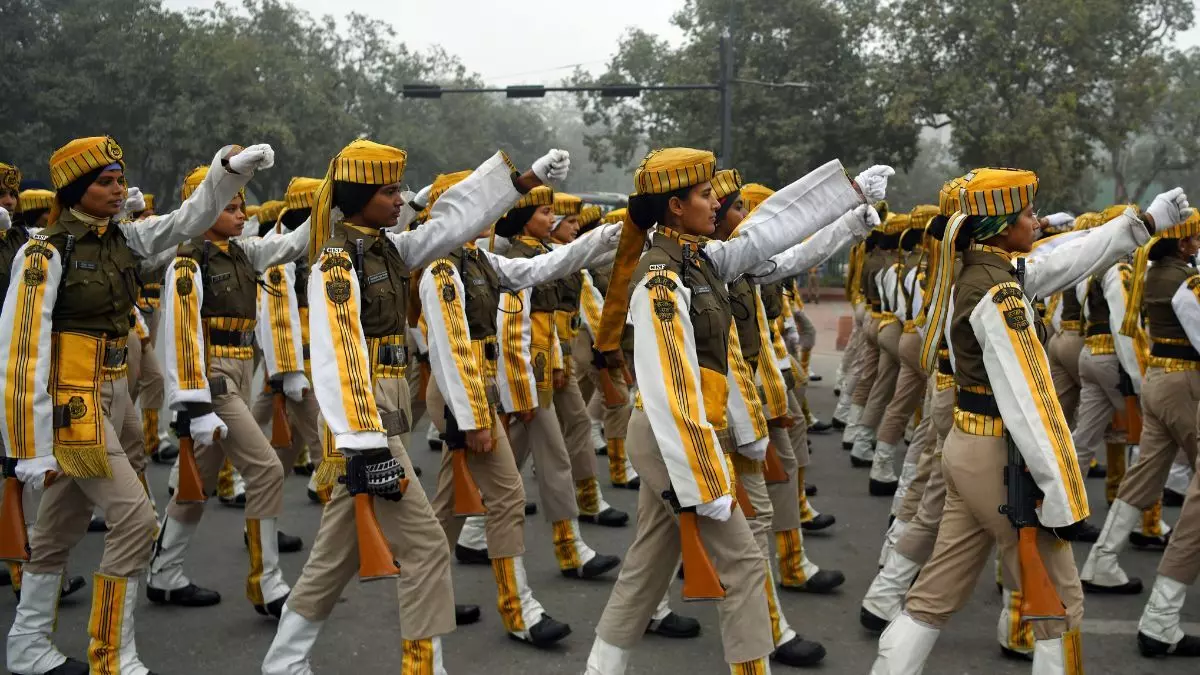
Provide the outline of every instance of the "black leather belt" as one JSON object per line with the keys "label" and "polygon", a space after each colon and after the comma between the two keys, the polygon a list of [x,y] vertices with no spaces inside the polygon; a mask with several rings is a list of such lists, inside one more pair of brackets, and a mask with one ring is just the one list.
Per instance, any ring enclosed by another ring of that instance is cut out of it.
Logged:
{"label": "black leather belt", "polygon": [[966,390],[959,388],[956,393],[957,395],[956,406],[961,410],[990,417],[1001,417],[994,395],[990,394],[982,394]]}
{"label": "black leather belt", "polygon": [[1108,322],[1102,322],[1093,324],[1089,323],[1086,329],[1085,337],[1089,337],[1108,334],[1111,332],[1110,327]]}
{"label": "black leather belt", "polygon": [[405,345],[392,344],[388,345],[381,345],[378,349],[378,365],[385,366],[406,366],[408,361],[407,354],[407,349]]}
{"label": "black leather belt", "polygon": [[498,343],[489,341],[484,343],[484,355],[487,360],[492,361],[496,361],[498,358]]}
{"label": "black leather belt", "polygon": [[1190,345],[1179,345],[1160,343],[1155,342],[1151,344],[1150,355],[1156,357],[1184,360],[1196,362],[1200,362],[1200,352]]}
{"label": "black leather belt", "polygon": [[156,299],[161,297],[161,288],[155,288],[143,287],[141,293],[143,298],[156,298]]}
{"label": "black leather belt", "polygon": [[951,362],[948,358],[943,358],[939,357],[938,362],[938,372],[945,375],[954,375],[954,373]]}
{"label": "black leather belt", "polygon": [[234,331],[214,329],[210,329],[209,334],[209,341],[212,346],[241,347],[251,347],[254,343],[255,335],[253,331]]}

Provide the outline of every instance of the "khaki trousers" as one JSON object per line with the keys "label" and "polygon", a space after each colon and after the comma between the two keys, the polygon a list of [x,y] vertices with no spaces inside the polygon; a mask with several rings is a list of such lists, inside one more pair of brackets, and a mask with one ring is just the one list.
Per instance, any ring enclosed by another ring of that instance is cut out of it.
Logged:
{"label": "khaki trousers", "polygon": [[140,481],[120,443],[114,420],[123,420],[130,405],[127,378],[103,382],[101,386],[101,404],[104,416],[104,434],[112,477],[83,479],[60,475],[42,496],[35,523],[30,534],[31,559],[24,568],[30,572],[44,574],[61,572],[65,567],[70,550],[85,534],[95,506],[104,512],[109,529],[105,536],[104,550],[97,573],[115,577],[131,577],[142,573],[148,566],[157,525],[156,517]]}
{"label": "khaki trousers", "polygon": [[[675,513],[660,495],[670,488],[670,478],[648,420],[643,411],[634,409],[629,426],[629,449],[632,462],[643,482],[638,498],[637,530],[597,629],[597,635],[607,643],[630,650],[640,641],[659,602],[668,590],[680,555],[680,538]],[[734,509],[730,518],[724,522],[698,517],[700,535],[722,581],[727,587],[727,596],[718,605],[725,660],[729,663],[740,663],[766,657],[774,650],[768,605],[764,591],[766,561],[740,509]]]}
{"label": "khaki trousers", "polygon": [[943,475],[943,454],[944,444],[953,426],[953,410],[955,402],[955,389],[951,387],[933,394],[931,415],[937,438],[933,444],[929,459],[929,474],[914,515],[910,519],[895,547],[896,551],[904,557],[919,564],[924,564],[932,554],[941,524],[946,496],[946,485]]}
{"label": "khaki trousers", "polygon": [[[799,463],[797,454],[791,440],[791,431],[797,426],[806,426],[802,414],[791,428],[769,427],[769,440],[774,447],[787,474],[788,482],[765,485],[770,501],[771,508],[767,513],[767,524],[775,533],[801,528],[802,516],[800,505],[799,492],[803,487],[798,484]],[[806,439],[803,444],[805,464],[809,458]],[[789,410],[795,398],[793,393],[789,392]],[[758,505],[751,494],[753,504],[758,511]],[[796,416],[796,411],[788,410],[792,416]]]}
{"label": "khaki trousers", "polygon": [[1183,506],[1158,569],[1159,574],[1173,579],[1189,586],[1195,584],[1200,571],[1200,472],[1195,472],[1190,482]]}
{"label": "khaki trousers", "polygon": [[[396,583],[399,599],[401,635],[404,640],[419,640],[450,633],[455,629],[454,599],[450,570],[450,550],[445,533],[439,525],[399,436],[388,438],[389,451],[402,465],[411,482],[400,502],[373,499],[377,519],[402,572]],[[357,574],[359,562],[354,502],[343,484],[333,488],[330,500],[324,507],[320,526],[310,556],[287,602],[287,606],[311,621],[324,620],[330,615],[347,583]],[[373,387],[380,414],[407,408],[410,402],[407,380],[396,378],[377,378]]]}
{"label": "khaki trousers", "polygon": [[[417,422],[427,411],[427,405],[421,391],[421,363],[417,358],[415,348],[411,354],[405,376],[410,391],[409,402],[411,415],[409,417],[414,428]],[[434,380],[431,375],[430,384]]]}
{"label": "khaki trousers", "polygon": [[[470,474],[478,486],[487,510],[485,537],[490,558],[506,558],[524,555],[524,513],[525,495],[523,481],[517,468],[512,449],[498,416],[493,413],[492,428],[493,450],[487,453],[476,453],[464,450]],[[448,448],[444,448],[437,480],[437,488],[432,507],[450,545],[457,542],[464,520],[454,515],[454,496],[452,454]],[[431,377],[426,391],[426,403],[432,424],[441,432],[445,432],[445,402],[435,379]]]}
{"label": "khaki trousers", "polygon": [[[291,444],[287,447],[275,449],[285,475],[291,472],[301,452],[306,449],[310,460],[315,466],[319,465],[323,456],[321,436],[318,423],[320,416],[319,406],[314,393],[311,389],[306,389],[300,402],[285,396],[285,409],[292,438]],[[251,407],[252,414],[264,436],[270,438],[273,421],[273,395],[271,391],[260,390]]]}
{"label": "khaki trousers", "polygon": [[[1186,454],[1191,465],[1195,466],[1197,461],[1197,403],[1200,399],[1200,371],[1167,372],[1161,368],[1148,368],[1141,392],[1143,424],[1138,461],[1128,468],[1118,490],[1117,498],[1139,509],[1145,509],[1154,505],[1160,498],[1173,462],[1180,449]],[[1172,539],[1179,535],[1172,533]]]}
{"label": "khaki trousers", "polygon": [[866,406],[878,371],[880,359],[879,336],[879,320],[868,316],[864,321],[860,329],[863,340],[859,348],[857,373],[851,401],[852,405]]}
{"label": "khaki trousers", "polygon": [[[929,380],[928,375],[920,363],[922,340],[918,333],[902,333],[898,340],[899,369],[894,388],[894,395],[885,401],[885,410],[878,428],[877,442],[897,446],[904,437],[905,430],[914,413],[924,399],[926,386]],[[891,357],[881,356],[881,362],[886,358]]]}
{"label": "khaki trousers", "polygon": [[[578,518],[579,514],[572,475],[571,457],[564,441],[553,404],[548,408],[535,408],[532,421],[525,422],[515,419],[509,424],[508,435],[518,469],[524,466],[531,454],[535,465],[542,511],[548,523]],[[590,442],[584,445],[590,451]]]}
{"label": "khaki trousers", "polygon": [[[228,427],[228,435],[209,446],[196,446],[195,457],[206,494],[211,494],[217,485],[217,476],[226,457],[241,474],[246,484],[245,518],[250,519],[277,518],[282,511],[284,473],[277,455],[248,407],[248,402],[255,393],[254,361],[249,359],[213,358],[209,364],[209,380],[224,376],[227,392],[213,397],[213,410]],[[190,524],[199,523],[204,512],[204,504],[179,504],[173,497],[167,509],[168,516],[181,523]]]}
{"label": "khaki trousers", "polygon": [[1053,384],[1069,426],[1074,429],[1081,394],[1080,357],[1085,341],[1079,331],[1064,331],[1057,334],[1049,341],[1047,353]]}
{"label": "khaki trousers", "polygon": [[587,405],[580,389],[574,368],[565,373],[566,385],[561,389],[555,390],[553,396],[554,409],[571,462],[572,476],[575,482],[596,478],[595,455],[591,440],[591,421],[587,411]]}
{"label": "khaki trousers", "polygon": [[927,379],[924,413],[914,432],[913,439],[905,458],[905,463],[916,462],[916,471],[895,512],[897,520],[908,523],[915,517],[935,464],[940,464],[940,452],[937,441],[937,432],[935,428],[933,410],[933,394],[931,390],[931,380]]}
{"label": "khaki trousers", "polygon": [[900,322],[895,322],[879,330],[876,340],[878,345],[878,361],[875,375],[868,383],[871,388],[859,424],[868,429],[877,429],[887,406],[895,392],[900,367],[899,350],[899,342],[902,331]]}
{"label": "khaki trousers", "polygon": [[802,404],[807,384],[798,384],[796,388],[787,393],[789,416],[794,420],[794,424],[786,430],[797,467],[804,468],[810,464],[810,454],[807,435],[808,422]]}
{"label": "khaki trousers", "polygon": [[[943,448],[943,468],[947,492],[944,512],[934,551],[907,597],[906,612],[917,621],[939,629],[967,602],[976,586],[981,571],[992,558],[993,545],[998,546],[1006,585],[1013,591],[1020,591],[1020,566],[1017,551],[1018,532],[998,509],[1007,500],[1002,471],[1007,463],[1007,446],[1003,437],[975,436],[953,428]],[[1035,639],[1052,639],[1081,626],[1083,614],[1083,594],[1070,545],[1044,530],[1038,530],[1038,549],[1048,574],[1066,608],[1066,621],[1037,621],[1034,626]]]}
{"label": "khaki trousers", "polygon": [[[625,484],[631,477],[627,475],[625,442],[632,405],[633,396],[623,377],[612,378],[613,387],[623,396],[623,404],[608,406],[604,396],[604,390],[600,373],[591,362],[593,344],[585,331],[581,331],[576,337],[573,353],[578,374],[584,374],[576,379],[585,400],[589,400],[588,412],[591,419],[599,419],[602,414],[604,435],[608,445],[610,481],[615,484]],[[602,412],[596,411],[597,406]]]}
{"label": "khaki trousers", "polygon": [[1073,435],[1079,466],[1084,473],[1098,450],[1103,450],[1105,440],[1121,444],[1125,442],[1124,433],[1108,433],[1115,412],[1124,410],[1124,401],[1119,391],[1119,361],[1116,354],[1094,355],[1087,349],[1083,349],[1079,359],[1079,369],[1081,388],[1077,415]]}

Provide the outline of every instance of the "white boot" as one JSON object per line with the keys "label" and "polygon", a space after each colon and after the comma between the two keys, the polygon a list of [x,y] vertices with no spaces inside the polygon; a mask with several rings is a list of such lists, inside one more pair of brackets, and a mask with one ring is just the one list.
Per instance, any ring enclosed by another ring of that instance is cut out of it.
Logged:
{"label": "white boot", "polygon": [[[856,425],[857,432],[850,452],[852,459],[858,460],[857,464],[861,465],[865,463],[873,463],[875,454],[876,438],[876,430],[861,425]],[[894,467],[893,469],[893,481],[894,479]]]}
{"label": "white boot", "polygon": [[[96,573],[94,580],[92,611],[93,620],[89,622],[89,658],[92,673],[112,673],[122,675],[149,675],[150,671],[139,659],[136,648],[134,611],[137,604],[139,581],[134,577],[113,577]],[[112,618],[97,621],[97,617],[110,617],[121,616],[120,622]]]}
{"label": "white boot", "polygon": [[585,675],[624,675],[627,668],[630,654],[628,650],[610,644],[597,636],[594,642],[588,658]]}
{"label": "white boot", "polygon": [[1030,675],[1083,675],[1082,646],[1078,631],[1069,631],[1060,638],[1036,641],[1033,652],[1033,663]]}
{"label": "white boot", "polygon": [[535,597],[529,585],[522,555],[509,558],[497,558],[492,560],[492,567],[498,590],[498,609],[506,629],[513,637],[528,642],[532,640],[529,629],[540,623],[545,615],[545,610]]}
{"label": "white boot", "polygon": [[885,540],[882,546],[878,562],[878,566],[881,570],[885,565],[891,552],[907,527],[908,522],[894,519],[885,536]]}
{"label": "white boot", "polygon": [[892,549],[883,567],[876,576],[862,602],[862,609],[878,618],[887,621],[894,621],[901,613],[905,595],[920,572],[921,566]]}
{"label": "white boot", "polygon": [[314,622],[293,611],[285,603],[275,637],[262,664],[262,675],[313,675],[308,659],[317,638],[323,625],[323,621]]}
{"label": "white boot", "polygon": [[487,549],[486,533],[486,516],[470,516],[465,519],[457,541],[457,545],[478,551],[482,551]]}
{"label": "white boot", "polygon": [[1139,633],[1165,644],[1174,646],[1184,639],[1185,634],[1180,625],[1180,616],[1186,596],[1187,586],[1175,580],[1160,574],[1156,579],[1150,597],[1139,622]]}
{"label": "white boot", "polygon": [[590,426],[590,431],[593,448],[596,450],[607,449],[607,441],[604,436],[602,423],[596,420],[592,420]]}
{"label": "white boot", "polygon": [[150,565],[148,584],[150,588],[166,591],[178,590],[187,587],[191,582],[183,571],[183,567],[190,540],[196,529],[198,524],[184,524],[166,515],[160,526],[160,535]]}
{"label": "white boot", "polygon": [[891,509],[891,514],[896,515],[902,506],[906,495],[916,477],[919,463],[915,461],[911,462],[906,461],[902,467],[898,485],[896,492],[893,497]]}
{"label": "white boot", "polygon": [[918,622],[902,612],[886,629],[880,639],[877,658],[869,675],[920,675],[927,659],[941,631]]}
{"label": "white boot", "polygon": [[[857,438],[860,431],[858,423],[861,418],[863,411],[863,406],[855,404],[851,404],[845,418],[842,418],[846,425],[842,438],[843,446],[852,445]],[[842,395],[845,395],[845,390]]]}
{"label": "white boot", "polygon": [[250,546],[250,580],[257,580],[257,584],[247,586],[253,605],[270,614],[280,615],[282,607],[273,608],[269,606],[284,598],[290,593],[290,587],[284,580],[279,564],[277,522],[276,518],[246,519],[246,531]]}
{"label": "white boot", "polygon": [[[882,442],[875,443],[870,474],[872,494],[881,489],[888,490],[894,490],[898,486],[898,482],[895,461],[896,449],[894,445]],[[856,442],[855,450],[859,446]]]}
{"label": "white boot", "polygon": [[440,450],[442,447],[442,442],[438,429],[431,423],[427,426],[426,439],[431,449],[436,450]]}
{"label": "white boot", "polygon": [[1106,588],[1122,587],[1131,582],[1120,566],[1118,556],[1128,544],[1128,535],[1141,525],[1141,510],[1117,498],[1111,506],[1098,541],[1094,544],[1084,565],[1080,571],[1080,578],[1084,583]]}
{"label": "white boot", "polygon": [[23,571],[21,596],[7,640],[7,670],[12,673],[45,673],[67,662],[67,657],[60,652],[50,640],[55,628],[56,613],[63,573],[34,573],[27,570]]}
{"label": "white boot", "polygon": [[1021,620],[1020,609],[1022,598],[1019,592],[1012,591],[1006,587],[1002,587],[1002,606],[997,625],[997,639],[1002,649],[1028,656],[1034,649],[1034,639],[1032,631],[1032,624]]}
{"label": "white boot", "polygon": [[1170,490],[1180,495],[1186,495],[1191,479],[1193,470],[1187,461],[1182,461],[1177,457],[1171,467],[1165,486],[1165,488]]}

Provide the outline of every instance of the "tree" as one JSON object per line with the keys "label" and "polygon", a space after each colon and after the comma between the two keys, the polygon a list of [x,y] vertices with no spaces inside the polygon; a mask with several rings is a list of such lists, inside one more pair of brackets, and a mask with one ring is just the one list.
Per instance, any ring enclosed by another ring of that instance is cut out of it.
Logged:
{"label": "tree", "polygon": [[[635,29],[625,38],[606,72],[594,78],[578,71],[573,79],[577,84],[672,84],[717,82],[719,62],[718,47],[720,35],[729,28],[733,39],[736,79],[733,108],[734,164],[747,179],[779,187],[834,157],[849,165],[870,161],[907,165],[915,155],[918,128],[911,120],[892,114],[890,100],[875,91],[880,73],[860,37],[871,15],[858,11],[857,3],[820,0],[689,0],[672,21],[684,31],[684,45],[674,49],[662,39]],[[719,98],[714,92],[646,92],[637,100],[603,98],[598,95],[580,95],[585,124],[600,124],[604,131],[584,137],[594,163],[634,166],[644,148],[679,145],[715,149],[719,144]]]}

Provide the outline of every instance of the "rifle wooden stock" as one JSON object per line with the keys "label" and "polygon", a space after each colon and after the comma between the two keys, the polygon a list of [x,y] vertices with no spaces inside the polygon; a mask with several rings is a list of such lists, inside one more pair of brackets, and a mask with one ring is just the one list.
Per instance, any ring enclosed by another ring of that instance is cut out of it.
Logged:
{"label": "rifle wooden stock", "polygon": [[788,476],[773,444],[769,443],[766,453],[764,468],[764,479],[767,484],[778,484],[788,482]]}
{"label": "rifle wooden stock", "polygon": [[459,517],[464,517],[480,515],[486,515],[487,511],[481,499],[479,489],[471,474],[466,459],[466,449],[450,449],[453,474],[454,506],[454,516]]}
{"label": "rifle wooden stock", "polygon": [[698,516],[693,508],[682,510],[678,515],[684,573],[682,596],[684,601],[702,601],[723,599],[726,594],[725,589],[705,548],[700,536],[697,520]]}
{"label": "rifle wooden stock", "polygon": [[1142,431],[1143,421],[1141,415],[1139,398],[1135,395],[1131,396],[1127,395],[1124,399],[1125,403],[1125,420],[1127,440],[1126,443],[1132,445],[1139,444]]}
{"label": "rifle wooden stock", "polygon": [[635,381],[632,373],[627,364],[627,363],[622,362],[621,366],[623,377],[627,387],[632,387]]}
{"label": "rifle wooden stock", "polygon": [[204,503],[207,499],[198,467],[196,462],[192,437],[188,436],[179,437],[179,474],[178,485],[175,496],[176,502],[181,504]]}
{"label": "rifle wooden stock", "polygon": [[0,502],[0,561],[23,563],[30,560],[30,552],[23,508],[23,485],[15,476],[4,477],[2,502]]}
{"label": "rifle wooden stock", "polygon": [[626,398],[622,392],[614,384],[611,371],[606,368],[599,368],[598,372],[606,407],[613,408],[624,406],[626,402]]}
{"label": "rifle wooden stock", "polygon": [[743,482],[740,475],[735,482],[735,496],[737,503],[741,508],[743,515],[747,518],[755,518],[757,514],[756,510],[753,506],[747,493]]}
{"label": "rifle wooden stock", "polygon": [[[356,529],[360,562],[359,577],[362,582],[398,577],[401,571],[380,526],[375,513],[373,496],[366,494],[356,494],[354,498]],[[402,490],[407,488],[407,479],[402,479]]]}
{"label": "rifle wooden stock", "polygon": [[1047,620],[1065,620],[1066,616],[1065,608],[1045,568],[1037,546],[1037,527],[1024,527],[1019,529],[1018,553],[1021,568],[1020,577],[1022,599],[1021,608],[1021,618],[1026,621]]}
{"label": "rifle wooden stock", "polygon": [[291,432],[286,409],[286,395],[281,392],[274,392],[272,396],[272,428],[270,444],[277,449],[291,448],[292,442]]}

